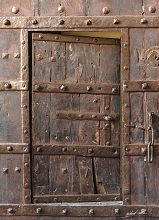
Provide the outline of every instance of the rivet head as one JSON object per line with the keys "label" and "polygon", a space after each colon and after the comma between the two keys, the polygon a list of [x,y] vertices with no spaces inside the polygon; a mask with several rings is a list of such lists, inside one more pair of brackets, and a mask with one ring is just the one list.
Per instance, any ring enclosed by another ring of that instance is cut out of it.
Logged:
{"label": "rivet head", "polygon": [[102,10],[103,14],[108,14],[110,11],[111,10],[107,7],[104,7]]}
{"label": "rivet head", "polygon": [[9,55],[8,53],[2,53],[2,59],[8,59]]}
{"label": "rivet head", "polygon": [[113,19],[113,24],[120,24],[120,20],[118,19]]}
{"label": "rivet head", "polygon": [[15,173],[16,172],[20,173],[21,172],[21,168],[20,167],[16,167],[15,169]]}
{"label": "rivet head", "polygon": [[124,66],[124,70],[128,70],[128,66]]}
{"label": "rivet head", "polygon": [[60,25],[63,25],[65,22],[62,18],[59,22]]}
{"label": "rivet head", "polygon": [[106,145],[109,146],[110,146],[110,142],[106,142]]}
{"label": "rivet head", "polygon": [[65,148],[64,146],[62,149],[63,152],[66,152],[67,150],[66,146]]}
{"label": "rivet head", "polygon": [[84,117],[83,114],[79,114],[79,117],[82,118]]}
{"label": "rivet head", "polygon": [[43,39],[45,37],[41,34],[37,37],[39,37],[39,39]]}
{"label": "rivet head", "polygon": [[67,173],[67,168],[62,168],[62,173],[65,174]]}
{"label": "rivet head", "polygon": [[87,86],[87,91],[91,91],[92,89],[92,87],[91,86]]}
{"label": "rivet head", "polygon": [[29,184],[27,183],[25,183],[24,186],[25,189],[29,187]]}
{"label": "rivet head", "polygon": [[29,163],[25,163],[24,165],[25,167],[29,167]]}
{"label": "rivet head", "polygon": [[3,168],[3,173],[8,173],[8,168]]}
{"label": "rivet head", "polygon": [[90,117],[95,118],[98,116],[94,114]]}
{"label": "rivet head", "polygon": [[59,37],[57,36],[55,36],[55,40],[59,40]]}
{"label": "rivet head", "polygon": [[120,209],[116,209],[114,210],[115,214],[119,214],[120,213]]}
{"label": "rivet head", "polygon": [[7,149],[7,151],[12,151],[14,149],[10,146],[8,146]]}
{"label": "rivet head", "polygon": [[120,199],[117,197],[115,197],[114,200],[117,201]]}
{"label": "rivet head", "polygon": [[42,212],[42,208],[37,208],[36,212],[37,210],[37,214],[43,213]]}
{"label": "rivet head", "polygon": [[4,19],[3,22],[4,25],[10,25],[11,23],[9,19]]}
{"label": "rivet head", "polygon": [[25,40],[23,40],[20,42],[24,45],[25,44]]}
{"label": "rivet head", "polygon": [[141,153],[146,153],[147,151],[147,149],[145,148],[141,148]]}
{"label": "rivet head", "polygon": [[65,11],[65,7],[61,5],[58,7],[58,12],[61,13]]}
{"label": "rivet head", "polygon": [[117,93],[118,91],[118,89],[114,87],[113,86],[112,91],[113,93]]}
{"label": "rivet head", "polygon": [[27,105],[23,105],[23,108],[27,108]]}
{"label": "rivet head", "polygon": [[142,85],[142,89],[147,89],[148,88],[148,84],[147,83],[143,83]]}
{"label": "rivet head", "polygon": [[29,199],[29,195],[27,195],[26,194],[25,199]]}
{"label": "rivet head", "polygon": [[27,134],[29,132],[26,130],[24,130],[24,134]]}
{"label": "rivet head", "polygon": [[10,83],[5,83],[4,86],[5,88],[10,89],[12,87]]}
{"label": "rivet head", "polygon": [[60,87],[60,91],[61,90],[65,91],[67,87],[65,85],[61,85]]}
{"label": "rivet head", "polygon": [[94,209],[90,209],[89,211],[89,215],[93,215],[94,213]]}
{"label": "rivet head", "polygon": [[125,47],[129,46],[128,45],[128,43],[126,42],[122,45]]}
{"label": "rivet head", "polygon": [[41,147],[37,147],[36,151],[38,152],[42,151],[42,148]]}
{"label": "rivet head", "polygon": [[149,12],[151,13],[155,13],[156,11],[156,7],[152,6],[149,6]]}
{"label": "rivet head", "polygon": [[63,209],[62,212],[62,214],[67,214],[68,212],[68,210],[67,209]]}
{"label": "rivet head", "polygon": [[93,149],[88,149],[88,153],[91,154],[93,153]]}
{"label": "rivet head", "polygon": [[35,90],[40,90],[41,86],[40,88],[40,85],[35,85]]}
{"label": "rivet head", "polygon": [[141,24],[147,24],[148,22],[146,18],[142,18],[140,21]]}
{"label": "rivet head", "polygon": [[14,58],[20,58],[20,54],[18,53],[14,53]]}
{"label": "rivet head", "polygon": [[113,118],[109,115],[107,115],[103,118],[107,121],[111,121],[112,119]]}
{"label": "rivet head", "polygon": [[80,41],[80,38],[76,38],[76,41]]}
{"label": "rivet head", "polygon": [[86,23],[88,25],[92,25],[92,21],[91,20],[87,20]]}
{"label": "rivet head", "polygon": [[32,24],[36,25],[37,23],[38,25],[38,21],[35,19],[33,19],[32,22]]}
{"label": "rivet head", "polygon": [[22,67],[23,70],[26,70],[26,66],[24,64]]}
{"label": "rivet head", "polygon": [[11,8],[12,13],[17,14],[19,12],[19,8],[14,6],[13,8],[12,6],[12,10]]}
{"label": "rivet head", "polygon": [[9,214],[13,213],[15,211],[11,208],[8,208],[7,211]]}

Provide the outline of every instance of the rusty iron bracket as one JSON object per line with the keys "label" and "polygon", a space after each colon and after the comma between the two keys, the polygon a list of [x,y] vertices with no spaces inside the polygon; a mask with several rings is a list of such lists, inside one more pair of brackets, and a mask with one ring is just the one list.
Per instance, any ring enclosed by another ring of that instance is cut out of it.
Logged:
{"label": "rusty iron bracket", "polygon": [[102,121],[111,121],[119,119],[119,115],[117,114],[113,114],[107,115],[103,113],[89,112],[79,112],[63,111],[57,111],[56,114],[56,118],[60,119],[77,120],[85,120]]}
{"label": "rusty iron bracket", "polygon": [[83,93],[90,94],[112,94],[116,95],[119,94],[120,89],[118,84],[81,84],[83,83],[77,84],[63,84],[47,83],[43,83],[35,82],[33,86],[33,91],[36,92],[44,92],[61,93],[72,93],[85,94]]}
{"label": "rusty iron bracket", "polygon": [[0,143],[0,154],[26,154],[30,152],[30,148],[29,144],[25,144],[24,142],[24,144],[10,143]]}
{"label": "rusty iron bracket", "polygon": [[36,155],[78,155],[90,157],[112,157],[118,158],[120,154],[120,149],[119,147],[111,146],[107,146],[89,145],[84,146],[82,145],[72,145],[74,146],[68,145],[49,145],[45,144],[43,145],[34,145],[32,151],[33,154]]}
{"label": "rusty iron bracket", "polygon": [[0,91],[24,91],[28,90],[28,82],[26,81],[7,81],[5,82],[0,82]]}
{"label": "rusty iron bracket", "polygon": [[146,92],[144,91],[148,92],[146,91],[151,92],[158,92],[159,90],[159,81],[155,80],[156,81],[152,81],[146,80],[148,81],[123,81],[123,90],[126,92]]}

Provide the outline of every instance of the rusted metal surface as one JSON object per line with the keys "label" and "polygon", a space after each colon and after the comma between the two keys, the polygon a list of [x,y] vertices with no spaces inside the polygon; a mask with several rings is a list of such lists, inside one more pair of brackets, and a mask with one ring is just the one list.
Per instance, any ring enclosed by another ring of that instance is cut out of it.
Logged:
{"label": "rusted metal surface", "polygon": [[86,120],[103,121],[110,121],[119,120],[119,115],[116,114],[112,115],[114,114],[108,115],[103,114],[105,113],[89,112],[80,112],[64,111],[56,111],[56,118],[60,119],[77,120]]}
{"label": "rusted metal surface", "polygon": [[158,92],[159,90],[159,81],[151,81],[147,80],[145,81],[124,81],[123,84],[123,88],[125,92]]}
{"label": "rusted metal surface", "polygon": [[38,196],[38,195],[33,197],[33,202],[36,203],[60,203],[69,202],[69,203],[73,201],[76,203],[81,202],[96,202],[113,201],[119,201],[120,199],[120,194],[110,194],[104,195],[98,194],[96,195],[84,194],[82,195],[49,195],[42,195]]}
{"label": "rusted metal surface", "polygon": [[0,143],[0,153],[3,154],[18,154],[29,153],[29,146],[28,144],[24,144],[8,143]]}
{"label": "rusted metal surface", "polygon": [[21,91],[28,90],[28,82],[26,81],[7,81],[5,82],[0,82],[0,91]]}
{"label": "rusted metal surface", "polygon": [[109,157],[119,157],[119,147],[110,146],[105,147],[94,145],[96,146],[90,145],[91,146],[85,145],[87,146],[78,145],[80,146],[72,145],[74,146],[68,145],[34,145],[33,148],[33,154],[44,155],[79,155],[86,156]]}
{"label": "rusted metal surface", "polygon": [[[85,93],[90,94],[119,94],[119,85],[117,84],[86,84],[82,83],[78,84],[68,84],[64,83],[59,84],[51,83],[41,83],[35,82],[33,87],[33,91],[40,92],[46,92],[63,93],[76,93],[81,94]],[[56,57],[55,60],[54,62],[56,62]],[[49,62],[49,59],[48,60]]]}
{"label": "rusted metal surface", "polygon": [[[97,17],[86,17],[82,16],[78,17],[65,17],[59,16],[51,17],[47,17],[43,16],[45,17],[0,17],[0,28],[11,29],[17,28],[28,29],[36,29],[47,28],[64,29],[80,29],[85,28],[83,29],[98,28],[126,28],[133,27],[142,28],[159,27],[159,17],[145,16],[147,17],[139,16],[119,16]],[[62,23],[61,25],[61,21],[63,21]]]}
{"label": "rusted metal surface", "polygon": [[9,217],[14,219],[14,216],[27,216],[38,216],[38,218],[41,216],[48,216],[47,219],[50,216],[55,217],[63,217],[64,220],[67,217],[86,217],[83,219],[87,219],[87,217],[89,217],[88,219],[96,217],[109,217],[123,218],[129,218],[141,220],[143,218],[148,217],[149,219],[158,218],[159,214],[159,211],[158,206],[128,206],[116,205],[112,206],[100,203],[101,204],[94,204],[86,203],[86,205],[81,206],[77,205],[67,206],[65,203],[63,204],[58,203],[54,205],[39,204],[29,205],[2,205],[0,206],[0,210],[2,215],[9,218]]}
{"label": "rusted metal surface", "polygon": [[32,201],[31,194],[31,167],[30,158],[30,154],[26,154],[24,155],[23,156],[23,203],[26,204],[31,204],[31,199]]}
{"label": "rusted metal surface", "polygon": [[43,33],[39,34],[40,33],[34,33],[33,36],[33,40],[44,41],[46,40],[47,41],[64,42],[79,43],[95,44],[98,45],[102,44],[103,45],[112,45],[116,44],[120,45],[120,40],[116,39],[100,38],[86,37],[88,38],[83,37],[73,36],[69,36],[69,39],[68,36],[56,34],[47,34]]}

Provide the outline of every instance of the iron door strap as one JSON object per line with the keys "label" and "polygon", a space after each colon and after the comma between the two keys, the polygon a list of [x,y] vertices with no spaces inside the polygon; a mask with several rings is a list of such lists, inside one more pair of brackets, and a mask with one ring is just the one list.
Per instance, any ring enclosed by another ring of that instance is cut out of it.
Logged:
{"label": "iron door strap", "polygon": [[154,146],[154,134],[153,121],[153,117],[154,113],[152,112],[150,112],[149,115],[149,120],[148,135],[148,149],[147,154],[148,162],[151,163],[153,162]]}

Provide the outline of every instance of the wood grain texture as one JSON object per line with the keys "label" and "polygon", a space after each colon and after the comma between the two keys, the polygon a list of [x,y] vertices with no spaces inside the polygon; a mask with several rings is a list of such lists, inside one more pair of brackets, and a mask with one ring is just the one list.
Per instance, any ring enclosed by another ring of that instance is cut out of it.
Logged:
{"label": "wood grain texture", "polygon": [[[1,155],[0,156],[0,199],[0,203],[3,204],[10,204],[23,203],[23,164],[22,166],[23,160],[23,156],[21,155],[9,155],[3,154]],[[15,168],[17,167],[20,168],[20,172],[15,172]],[[6,168],[9,170],[5,173],[4,174],[4,169]]]}
{"label": "wood grain texture", "polygon": [[[5,30],[0,30],[0,69],[1,73],[0,76],[0,80],[20,80],[21,77],[20,72],[20,59],[18,58],[14,58],[15,54],[19,54],[20,57],[20,31],[18,30],[9,30],[3,29]],[[8,54],[7,57],[2,59],[2,57],[5,55],[3,54]],[[6,3],[5,1],[5,5],[7,5]]]}

